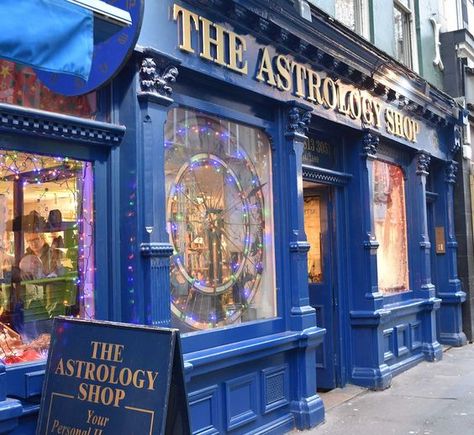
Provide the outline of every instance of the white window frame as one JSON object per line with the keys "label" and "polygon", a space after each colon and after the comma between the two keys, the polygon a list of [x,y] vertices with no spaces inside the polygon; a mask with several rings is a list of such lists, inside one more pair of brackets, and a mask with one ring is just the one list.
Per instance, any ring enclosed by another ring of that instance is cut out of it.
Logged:
{"label": "white window frame", "polygon": [[[370,23],[369,4],[369,0],[353,0],[354,14],[354,32],[367,39],[370,39]],[[334,17],[339,21],[338,17]]]}
{"label": "white window frame", "polygon": [[[396,59],[401,63],[417,72],[419,71],[418,59],[417,44],[414,7],[413,0],[408,0],[408,7],[398,0],[393,0],[393,10],[397,9],[407,17],[406,31],[408,36],[407,40],[404,41],[406,54],[406,60]],[[394,27],[394,43],[396,43],[395,38],[395,24]]]}

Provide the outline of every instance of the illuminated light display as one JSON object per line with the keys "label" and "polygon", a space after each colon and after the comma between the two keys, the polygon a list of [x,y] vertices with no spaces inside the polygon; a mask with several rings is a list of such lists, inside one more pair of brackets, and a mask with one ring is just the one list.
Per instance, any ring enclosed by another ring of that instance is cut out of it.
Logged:
{"label": "illuminated light display", "polygon": [[271,167],[268,141],[261,131],[236,124],[178,109],[170,116],[176,120],[175,128],[168,131],[166,147],[167,181],[168,200],[167,204],[168,230],[174,251],[171,262],[171,309],[177,321],[193,329],[206,329],[268,317],[275,315],[272,221],[271,202]]}

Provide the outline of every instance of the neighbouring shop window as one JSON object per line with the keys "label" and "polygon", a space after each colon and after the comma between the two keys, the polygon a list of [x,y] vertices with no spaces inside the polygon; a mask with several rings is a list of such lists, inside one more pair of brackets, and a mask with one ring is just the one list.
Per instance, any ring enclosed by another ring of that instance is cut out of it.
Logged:
{"label": "neighbouring shop window", "polygon": [[28,108],[32,108],[92,119],[96,117],[97,107],[97,94],[94,92],[81,96],[73,97],[69,97],[57,94],[51,91],[39,81],[33,69],[13,62],[0,59],[0,103],[12,104]]}
{"label": "neighbouring shop window", "polygon": [[373,200],[375,235],[379,245],[377,252],[378,285],[381,292],[387,295],[406,291],[409,286],[407,243],[407,233],[405,203],[405,194],[404,177],[401,168],[393,164],[375,160],[373,174]]}
{"label": "neighbouring shop window", "polygon": [[393,12],[394,14],[394,27],[395,49],[394,57],[400,62],[411,68],[412,66],[412,23],[411,25],[412,17],[412,12],[410,8],[410,0],[394,0]]}
{"label": "neighbouring shop window", "polygon": [[53,316],[66,315],[90,319],[94,317],[94,267],[93,216],[93,174],[91,164],[62,157],[49,157],[33,154],[0,149],[0,358],[3,363],[10,364],[37,360],[45,357],[48,348]]}
{"label": "neighbouring shop window", "polygon": [[304,213],[305,231],[308,243],[310,244],[310,249],[308,252],[308,283],[321,283],[323,279],[321,243],[321,201],[319,196],[305,196],[304,201]]}
{"label": "neighbouring shop window", "polygon": [[275,289],[274,249],[271,150],[267,136],[260,130],[223,119],[209,116],[195,111],[178,108],[169,112],[166,130],[165,159],[168,229],[174,253],[171,259],[171,306],[174,324],[184,330],[201,330],[273,317],[276,313]]}

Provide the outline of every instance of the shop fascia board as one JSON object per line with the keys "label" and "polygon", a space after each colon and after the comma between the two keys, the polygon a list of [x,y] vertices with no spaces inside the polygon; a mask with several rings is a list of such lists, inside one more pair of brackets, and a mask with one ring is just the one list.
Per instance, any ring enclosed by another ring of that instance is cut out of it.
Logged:
{"label": "shop fascia board", "polygon": [[[350,31],[322,11],[315,8],[312,23],[298,15],[292,5],[286,2],[270,2],[266,0],[232,0],[224,5],[228,7],[233,4],[239,8],[240,12],[246,10],[250,16],[248,20],[240,13],[235,26],[239,28],[245,27],[248,32],[255,35],[258,28],[250,15],[271,23],[279,29],[323,52],[331,56],[336,60],[361,73],[441,118],[451,118],[451,122],[457,122],[459,110],[450,96],[430,85],[419,75],[402,65],[358,35]],[[261,40],[266,40],[273,45],[281,46],[298,58],[305,57],[310,64],[315,62],[295,49],[291,43],[276,42],[267,32],[262,34],[256,36]],[[211,0],[206,3],[208,7],[215,5],[214,11],[218,10],[224,4],[223,0]],[[188,0],[190,3],[202,8],[202,0]],[[234,20],[227,15],[224,19],[230,22]],[[404,82],[404,86],[400,86],[400,82]]]}
{"label": "shop fascia board", "polygon": [[77,5],[94,13],[94,38],[96,43],[103,42],[111,36],[119,31],[123,28],[128,27],[132,24],[131,14],[127,11],[111,5],[100,0],[65,0],[71,3]]}

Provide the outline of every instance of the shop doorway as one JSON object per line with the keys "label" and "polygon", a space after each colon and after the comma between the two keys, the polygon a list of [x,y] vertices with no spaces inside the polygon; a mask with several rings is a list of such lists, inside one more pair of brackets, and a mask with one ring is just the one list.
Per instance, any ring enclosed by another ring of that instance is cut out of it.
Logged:
{"label": "shop doorway", "polygon": [[314,183],[304,182],[304,206],[305,232],[311,247],[308,253],[308,277],[310,304],[316,309],[317,325],[326,329],[324,341],[317,349],[316,364],[318,389],[323,391],[333,389],[338,385],[336,368],[338,359],[337,332],[336,328],[338,315],[336,298],[335,247],[335,208],[333,202],[333,190],[330,186]]}
{"label": "shop doorway", "polygon": [[[436,240],[435,211],[435,203],[437,196],[437,194],[427,192],[426,198],[427,224],[429,241],[431,245],[430,255],[431,282],[435,287],[436,293],[439,291],[437,273],[437,248],[442,254],[445,250],[445,244],[444,240]],[[436,310],[436,328],[438,341],[440,338],[440,310]],[[444,228],[440,227],[442,234],[444,234]]]}

